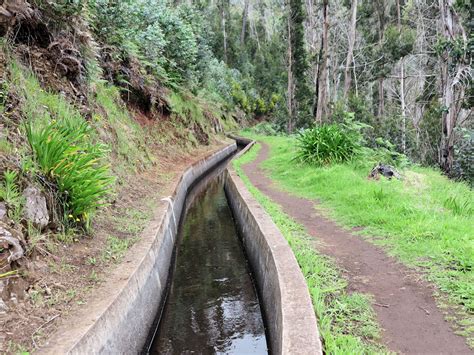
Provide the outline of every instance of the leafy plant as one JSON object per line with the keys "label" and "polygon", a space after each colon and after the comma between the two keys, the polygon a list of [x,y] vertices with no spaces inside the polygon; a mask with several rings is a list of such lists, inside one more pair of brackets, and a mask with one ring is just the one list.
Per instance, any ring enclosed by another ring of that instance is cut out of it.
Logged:
{"label": "leafy plant", "polygon": [[56,182],[59,190],[63,197],[65,204],[64,209],[67,216],[77,222],[82,221],[88,226],[91,214],[100,206],[104,204],[104,200],[108,193],[113,179],[110,175],[109,168],[104,162],[107,150],[103,144],[95,143],[91,140],[91,127],[80,116],[72,115],[51,121],[46,117],[26,121],[26,127],[27,137],[41,171],[50,179]]}
{"label": "leafy plant", "polygon": [[396,151],[396,146],[389,141],[378,137],[375,141],[377,146],[374,148],[366,148],[362,149],[362,155],[366,161],[370,161],[372,163],[376,163],[381,162],[392,165],[402,168],[409,166],[410,162],[406,155],[403,154]]}
{"label": "leafy plant", "polygon": [[8,170],[4,173],[4,179],[5,181],[0,192],[0,196],[4,201],[8,203],[12,203],[19,198],[20,194],[19,190],[16,184],[16,181],[18,176],[17,172]]}
{"label": "leafy plant", "polygon": [[358,142],[358,138],[344,130],[340,125],[335,124],[318,126],[302,131],[297,138],[297,143],[298,151],[295,159],[307,163],[313,164],[319,166],[327,165],[349,161],[360,151],[360,145]]}
{"label": "leafy plant", "polygon": [[471,187],[474,187],[474,130],[466,128],[460,128],[454,131],[457,137],[455,144],[455,158],[453,170],[453,175],[457,178],[463,179],[469,183]]}
{"label": "leafy plant", "polygon": [[6,202],[8,206],[8,217],[16,221],[19,221],[21,217],[21,213],[23,205],[23,198],[17,184],[18,172],[8,170],[4,172],[4,181],[0,185],[0,199]]}
{"label": "leafy plant", "polygon": [[277,133],[279,133],[272,123],[268,122],[262,122],[250,128],[252,129],[250,130],[256,134],[267,135],[269,135],[274,136],[279,134]]}

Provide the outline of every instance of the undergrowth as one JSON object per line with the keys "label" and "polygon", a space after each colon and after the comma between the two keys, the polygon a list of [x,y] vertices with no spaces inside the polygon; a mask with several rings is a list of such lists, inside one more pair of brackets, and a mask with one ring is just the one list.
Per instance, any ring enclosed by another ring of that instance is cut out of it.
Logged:
{"label": "undergrowth", "polygon": [[341,276],[341,272],[331,259],[318,253],[311,242],[303,227],[295,222],[291,218],[281,211],[281,208],[253,186],[248,178],[242,171],[242,165],[254,160],[260,147],[256,146],[243,156],[234,162],[235,169],[253,195],[272,218],[290,245],[306,280],[318,320],[318,324],[322,339],[325,354],[355,354],[388,353],[387,349],[377,343],[380,337],[380,331],[369,296],[358,293],[347,294],[347,281]]}
{"label": "undergrowth", "polygon": [[372,166],[370,161],[359,159],[347,164],[339,164],[320,168],[295,162],[295,139],[290,137],[276,137],[252,136],[270,145],[270,156],[263,164],[269,175],[280,187],[298,196],[320,201],[321,205],[325,212],[347,227],[365,227],[360,233],[368,237],[372,242],[386,247],[390,254],[396,256],[404,263],[425,272],[426,278],[437,285],[443,296],[438,299],[440,303],[448,302],[451,309],[455,308],[456,317],[458,321],[458,332],[466,336],[470,345],[474,346],[474,237],[473,192],[466,184],[449,180],[438,172],[432,169],[413,166],[403,171],[403,181],[382,179],[378,181],[367,180],[367,175]]}
{"label": "undergrowth", "polygon": [[99,82],[96,86],[95,104],[100,108],[93,115],[93,124],[99,132],[103,140],[109,142],[115,152],[123,164],[121,164],[124,169],[131,168],[135,170],[142,170],[150,166],[153,161],[149,148],[146,141],[146,133],[142,127],[132,118],[124,105],[120,103],[120,95],[117,88],[105,83]]}
{"label": "undergrowth", "polygon": [[64,218],[67,224],[74,224],[78,222],[87,228],[90,224],[91,215],[103,204],[110,190],[113,180],[105,160],[108,154],[107,147],[99,142],[92,127],[86,122],[79,111],[62,97],[43,90],[38,81],[32,74],[23,69],[14,61],[10,66],[12,82],[23,98],[23,112],[26,117],[24,128],[28,142],[32,150],[37,169],[27,161],[27,157],[23,158],[22,166],[29,165],[28,170],[36,174],[41,173],[47,180],[56,185],[64,214]]}
{"label": "undergrowth", "polygon": [[17,184],[18,177],[18,173],[15,171],[6,170],[3,175],[3,180],[5,181],[0,182],[0,200],[6,202],[8,209],[8,217],[17,222],[20,222],[21,216],[22,211],[24,203],[24,199],[21,193]]}

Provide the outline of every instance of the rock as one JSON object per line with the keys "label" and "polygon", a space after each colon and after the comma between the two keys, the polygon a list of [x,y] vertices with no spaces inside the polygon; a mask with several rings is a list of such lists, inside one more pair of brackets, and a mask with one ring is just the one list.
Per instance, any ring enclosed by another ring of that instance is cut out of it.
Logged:
{"label": "rock", "polygon": [[0,244],[3,249],[7,249],[10,254],[7,259],[8,264],[19,259],[23,257],[24,253],[23,249],[20,243],[20,239],[15,237],[13,233],[2,225],[0,225]]}
{"label": "rock", "polygon": [[389,180],[393,177],[400,180],[401,176],[395,168],[389,165],[383,164],[384,163],[380,163],[374,167],[371,171],[368,176],[368,180],[369,179],[379,180],[380,176],[381,175],[389,179]]}
{"label": "rock", "polygon": [[0,299],[0,314],[6,314],[4,313],[8,312],[9,308],[5,303],[1,297]]}
{"label": "rock", "polygon": [[7,214],[7,210],[5,202],[0,202],[0,220],[4,220],[4,218],[5,218]]}
{"label": "rock", "polygon": [[33,186],[30,186],[24,190],[23,195],[26,200],[24,210],[24,215],[27,220],[33,223],[36,228],[41,229],[45,228],[49,223],[49,215],[46,202],[46,199],[40,190]]}

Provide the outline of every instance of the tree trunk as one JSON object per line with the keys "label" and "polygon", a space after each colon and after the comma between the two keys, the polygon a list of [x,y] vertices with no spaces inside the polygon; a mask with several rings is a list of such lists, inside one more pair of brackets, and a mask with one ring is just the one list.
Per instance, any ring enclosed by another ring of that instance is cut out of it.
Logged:
{"label": "tree trunk", "polygon": [[[401,104],[402,126],[401,128],[402,132],[402,152],[406,155],[406,111],[405,88],[405,82],[404,59],[403,56],[400,60],[400,100]],[[401,20],[401,7],[400,0],[397,0],[397,25],[400,35],[402,31]]]}
{"label": "tree trunk", "polygon": [[[456,109],[454,103],[454,94],[453,79],[449,72],[449,68],[452,63],[448,51],[444,51],[440,57],[442,106],[443,106],[442,121],[442,128],[439,161],[441,168],[447,173],[451,172],[453,166],[454,156],[454,137],[453,133],[456,123]],[[453,21],[452,4],[452,0],[439,0],[440,14],[444,37],[448,40],[452,40],[455,38]]]}
{"label": "tree trunk", "polygon": [[328,95],[327,91],[328,69],[328,33],[329,25],[328,0],[323,0],[323,21],[322,44],[322,51],[318,81],[318,94],[316,112],[315,119],[317,123],[322,123],[323,117],[326,117],[328,112]]}
{"label": "tree trunk", "polygon": [[245,42],[246,31],[248,14],[249,4],[249,0],[245,0],[243,13],[242,18],[242,26],[240,40],[242,46]]}
{"label": "tree trunk", "polygon": [[292,37],[291,14],[291,8],[288,17],[288,55],[287,53],[288,59],[288,76],[287,99],[287,105],[289,117],[288,116],[287,130],[289,134],[293,132],[293,123],[296,116],[295,101],[295,85],[293,77],[293,65],[292,42]]}
{"label": "tree trunk", "polygon": [[378,82],[378,105],[377,116],[379,119],[380,120],[383,116],[385,111],[384,108],[384,95],[385,97],[384,90],[384,86],[383,88],[384,83],[384,79],[383,77],[379,77]]}
{"label": "tree trunk", "polygon": [[[385,18],[385,1],[379,0],[375,2],[377,6],[376,7],[377,16],[378,16],[379,27],[378,31],[379,41],[378,45],[380,49],[382,48],[384,39],[385,23],[386,19]],[[384,77],[381,73],[378,79],[378,99],[377,118],[380,124],[381,119],[384,115],[385,109],[385,104],[384,81]],[[380,65],[384,66],[384,62],[381,62]]]}
{"label": "tree trunk", "polygon": [[[450,54],[449,50],[445,50],[440,56],[442,107],[443,105],[441,142],[439,156],[439,162],[442,169],[448,174],[452,172],[454,159],[454,133],[465,95],[465,87],[459,80],[466,67],[463,63],[466,58],[461,59],[455,62]],[[455,12],[453,0],[439,0],[441,20],[443,27],[443,34],[446,40],[451,41],[462,38],[464,42],[464,46],[467,46],[467,39],[465,31]],[[449,74],[451,70],[454,74]]]}
{"label": "tree trunk", "polygon": [[226,17],[225,4],[223,0],[222,4],[221,17],[221,24],[223,36],[223,42],[224,62],[227,63],[228,63],[227,49],[227,42],[226,23]]}
{"label": "tree trunk", "polygon": [[406,110],[405,89],[405,81],[404,62],[404,58],[401,58],[400,67],[400,98],[401,104],[402,126],[402,150],[405,155],[406,153]]}
{"label": "tree trunk", "polygon": [[351,11],[351,20],[349,29],[348,40],[348,49],[346,61],[344,83],[344,99],[347,100],[348,95],[351,85],[351,73],[350,68],[353,63],[353,51],[355,42],[356,34],[357,10],[357,0],[352,0]]}

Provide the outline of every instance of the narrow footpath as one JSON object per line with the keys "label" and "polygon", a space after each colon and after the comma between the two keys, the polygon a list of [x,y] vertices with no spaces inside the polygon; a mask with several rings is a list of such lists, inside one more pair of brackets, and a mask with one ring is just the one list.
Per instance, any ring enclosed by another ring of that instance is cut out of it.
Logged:
{"label": "narrow footpath", "polygon": [[449,325],[438,308],[432,294],[434,289],[421,279],[416,273],[386,254],[383,250],[360,237],[340,227],[334,222],[318,214],[314,207],[317,201],[296,197],[277,188],[260,167],[261,162],[268,158],[269,147],[261,142],[262,147],[256,160],[243,166],[244,171],[251,181],[253,185],[282,207],[283,211],[305,227],[308,233],[319,242],[319,251],[334,258],[338,264],[344,271],[349,283],[349,291],[370,294],[374,297],[374,306],[379,323],[383,329],[382,342],[390,349],[399,353],[412,354],[472,354],[463,337],[454,334]]}

